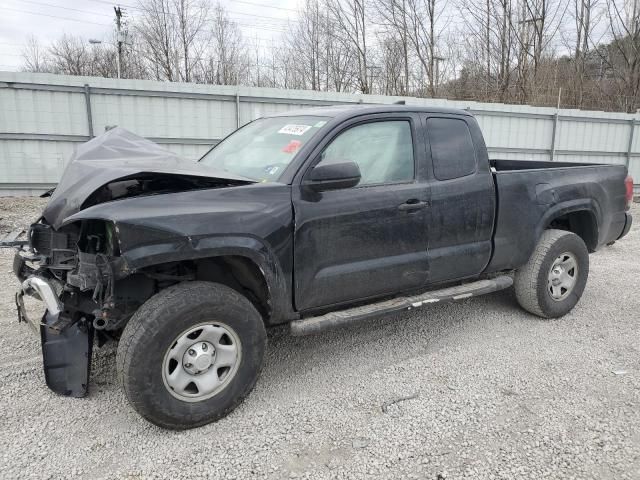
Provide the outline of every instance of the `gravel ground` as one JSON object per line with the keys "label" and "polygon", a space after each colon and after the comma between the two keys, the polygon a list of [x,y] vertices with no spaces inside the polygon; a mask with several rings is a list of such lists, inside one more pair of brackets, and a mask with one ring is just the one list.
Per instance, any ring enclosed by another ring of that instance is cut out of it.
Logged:
{"label": "gravel ground", "polygon": [[[44,384],[38,339],[25,326],[16,324],[12,296],[17,284],[11,272],[11,255],[2,252],[0,281],[4,287],[0,299],[0,477],[7,478],[202,478],[509,478],[640,479],[640,229],[636,225],[626,239],[591,256],[591,276],[581,303],[568,315],[558,321],[545,321],[520,311],[510,290],[455,304],[434,306],[311,337],[293,338],[283,329],[271,331],[265,368],[254,392],[236,411],[218,423],[188,432],[166,432],[145,422],[128,405],[115,380],[115,347],[106,346],[95,353],[90,397],[81,400],[55,396]],[[36,217],[43,203],[40,199],[0,199],[0,229],[3,233]],[[634,205],[635,218],[640,220],[640,205]]]}

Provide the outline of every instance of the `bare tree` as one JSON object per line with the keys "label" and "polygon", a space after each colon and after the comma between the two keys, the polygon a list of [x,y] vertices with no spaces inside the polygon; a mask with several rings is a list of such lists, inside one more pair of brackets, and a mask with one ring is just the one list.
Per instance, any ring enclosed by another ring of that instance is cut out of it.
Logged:
{"label": "bare tree", "polygon": [[561,0],[522,0],[516,36],[519,45],[518,68],[518,85],[522,96],[522,100],[526,102],[530,97],[532,84],[537,82],[543,54],[556,35],[569,5]]}
{"label": "bare tree", "polygon": [[[115,45],[107,45],[102,44],[91,46],[88,51],[88,60],[89,66],[88,71],[90,75],[112,78],[117,78],[117,49]],[[125,71],[123,67],[123,72]]]}
{"label": "bare tree", "polygon": [[[597,22],[597,10],[599,7],[599,0],[571,0],[571,15],[574,21],[575,29],[573,33],[574,35],[572,48],[573,52],[573,63],[574,71],[572,77],[573,80],[569,86],[573,94],[575,106],[580,107],[584,104],[585,85],[588,81],[587,74],[587,64],[590,53],[590,43],[593,30]],[[565,91],[570,90],[565,87]]]}
{"label": "bare tree", "polygon": [[211,50],[209,54],[209,60],[211,83],[226,85],[239,84],[247,81],[248,67],[248,61],[245,44],[237,24],[230,20],[224,8],[219,3],[214,10],[214,15],[211,27],[212,32]]}
{"label": "bare tree", "polygon": [[406,0],[408,12],[407,18],[408,32],[408,37],[414,52],[427,79],[428,96],[435,97],[437,93],[437,85],[439,81],[440,66],[439,62],[443,61],[444,57],[438,53],[438,41],[442,32],[436,25],[445,5],[444,1],[438,0]]}
{"label": "bare tree", "polygon": [[141,43],[141,51],[146,58],[153,66],[152,70],[156,79],[161,80],[175,81],[179,80],[180,49],[176,15],[172,10],[172,0],[140,0],[141,15],[134,27]]}
{"label": "bare tree", "polygon": [[382,93],[386,95],[405,95],[408,93],[406,85],[407,73],[405,66],[404,47],[401,40],[394,36],[380,37],[380,51],[381,77],[379,81]]}
{"label": "bare tree", "polygon": [[495,14],[493,18],[497,18],[498,24],[496,28],[497,32],[499,49],[497,49],[498,55],[497,62],[493,62],[498,64],[497,83],[500,92],[499,101],[506,101],[505,97],[510,85],[511,75],[511,61],[514,49],[513,20],[513,15],[512,0],[498,0],[498,8],[494,9]]}
{"label": "bare tree", "polygon": [[349,42],[337,34],[339,27],[329,14],[325,16],[326,24],[325,33],[326,37],[325,41],[326,55],[325,61],[326,65],[326,77],[327,82],[326,87],[327,91],[333,90],[339,92],[351,90],[356,81],[358,74],[353,66],[356,64],[355,58],[357,55],[349,45]]}
{"label": "bare tree", "polygon": [[67,35],[63,35],[51,45],[50,50],[52,72],[70,75],[92,75],[92,65],[90,59],[90,53],[87,44],[80,38]]}
{"label": "bare tree", "polygon": [[[149,62],[145,54],[146,45],[141,39],[140,33],[135,29],[127,31],[127,41],[123,46],[121,69],[122,78],[148,79],[157,77],[158,76],[151,72],[155,72],[155,65]],[[115,35],[112,41],[116,55],[117,53],[116,39]],[[117,64],[116,67],[114,78],[117,76]]]}
{"label": "bare tree", "polygon": [[464,21],[466,35],[462,34],[461,37],[467,37],[466,48],[466,62],[470,71],[476,71],[478,80],[482,79],[482,83],[476,86],[478,95],[487,100],[494,99],[506,101],[514,65],[516,19],[514,18],[512,0],[488,0],[482,3],[468,0],[463,0],[458,6]]}
{"label": "bare tree", "polygon": [[[121,63],[124,78],[150,78],[159,80],[371,93],[555,105],[560,87],[563,91],[563,104],[580,107],[634,111],[640,106],[640,5],[634,0],[306,0],[286,33],[265,47],[256,36],[253,44],[246,41],[238,25],[221,4],[211,8],[206,0],[137,0],[137,5],[128,12],[130,28]],[[92,46],[83,38],[65,35],[43,48],[35,37],[28,39],[22,52],[26,71],[116,77],[116,39]],[[448,21],[454,8],[453,1],[462,22]]]}
{"label": "bare tree", "polygon": [[23,63],[22,69],[31,72],[47,72],[51,69],[49,56],[45,49],[43,49],[38,40],[34,35],[28,36],[28,38],[22,51]]}
{"label": "bare tree", "polygon": [[330,90],[341,91],[355,89],[362,91],[363,85],[361,81],[362,67],[357,65],[357,59],[362,57],[352,43],[353,37],[345,34],[343,30],[345,23],[337,21],[321,0],[308,0],[301,6],[297,21],[291,25],[289,31],[284,37],[286,47],[280,49],[278,62],[284,71],[284,88],[300,88],[316,90]]}
{"label": "bare tree", "polygon": [[612,40],[601,57],[607,64],[613,73],[614,84],[620,97],[619,107],[627,111],[634,111],[639,107],[640,79],[640,8],[637,1],[607,0],[606,6],[608,24]]}
{"label": "bare tree", "polygon": [[326,76],[326,47],[328,40],[326,32],[327,18],[320,10],[320,4],[318,0],[307,0],[299,10],[298,21],[292,27],[285,37],[290,47],[289,54],[296,52],[293,68],[297,68],[299,76],[302,80],[301,88],[316,90],[322,90],[322,78]]}
{"label": "bare tree", "polygon": [[209,13],[209,4],[201,0],[173,0],[173,5],[177,19],[176,26],[178,33],[183,65],[180,73],[182,81],[189,82],[192,80],[194,66],[199,62],[203,50],[199,46],[205,38],[199,38],[205,31]]}
{"label": "bare tree", "polygon": [[370,87],[368,63],[368,30],[370,26],[369,11],[369,2],[366,0],[327,0],[327,9],[329,12],[332,20],[338,28],[335,31],[340,38],[354,50],[357,61],[358,71],[357,79],[358,85],[358,90],[364,93],[370,93]]}
{"label": "bare tree", "polygon": [[[398,72],[389,70],[390,67],[389,60],[394,64],[392,68],[400,70],[404,74],[402,79],[395,78],[390,83],[394,85],[393,94],[406,95],[409,91],[410,80],[409,69],[409,53],[410,49],[408,28],[409,28],[407,4],[407,0],[378,0],[377,5],[377,9],[381,19],[383,27],[388,33],[382,41],[382,53],[385,60],[385,71],[397,78]],[[394,59],[388,57],[392,50],[396,51],[392,53],[397,57]],[[386,79],[388,85],[390,79]]]}

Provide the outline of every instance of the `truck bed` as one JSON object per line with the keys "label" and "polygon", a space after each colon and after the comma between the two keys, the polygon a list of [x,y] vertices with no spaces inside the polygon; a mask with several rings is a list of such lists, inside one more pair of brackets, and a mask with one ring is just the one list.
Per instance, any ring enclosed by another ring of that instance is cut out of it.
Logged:
{"label": "truck bed", "polygon": [[573,162],[539,161],[517,160],[491,159],[489,161],[491,167],[497,172],[517,171],[528,170],[545,170],[563,168],[587,167],[598,166],[608,166],[605,164],[581,163]]}
{"label": "truck bed", "polygon": [[490,160],[496,188],[497,208],[494,238],[494,255],[486,271],[490,272],[519,267],[526,262],[543,230],[548,227],[552,218],[572,212],[580,211],[585,217],[585,225],[596,226],[585,232],[588,249],[593,252],[605,244],[616,240],[622,232],[625,225],[625,193],[624,180],[627,174],[625,166],[581,163],[501,160]]}

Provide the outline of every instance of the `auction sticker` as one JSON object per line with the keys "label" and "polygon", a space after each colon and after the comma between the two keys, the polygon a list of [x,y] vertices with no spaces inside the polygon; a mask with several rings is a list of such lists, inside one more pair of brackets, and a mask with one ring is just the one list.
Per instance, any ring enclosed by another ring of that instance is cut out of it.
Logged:
{"label": "auction sticker", "polygon": [[277,133],[284,134],[300,136],[312,128],[310,125],[301,125],[289,124],[282,127]]}
{"label": "auction sticker", "polygon": [[284,147],[283,146],[282,152],[287,153],[294,153],[302,144],[303,143],[299,140],[290,140],[288,144]]}

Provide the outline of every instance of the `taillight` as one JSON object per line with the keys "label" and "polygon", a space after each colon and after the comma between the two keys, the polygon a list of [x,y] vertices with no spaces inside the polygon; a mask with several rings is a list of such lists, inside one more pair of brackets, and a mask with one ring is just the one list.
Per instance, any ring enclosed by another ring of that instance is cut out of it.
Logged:
{"label": "taillight", "polygon": [[625,192],[626,206],[626,210],[630,209],[633,199],[633,180],[631,176],[627,176],[625,180],[626,194]]}

